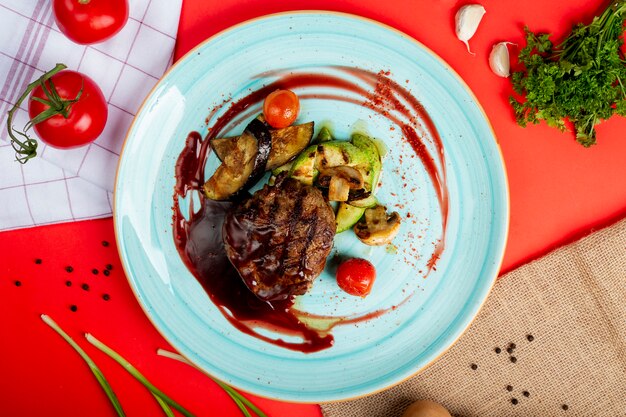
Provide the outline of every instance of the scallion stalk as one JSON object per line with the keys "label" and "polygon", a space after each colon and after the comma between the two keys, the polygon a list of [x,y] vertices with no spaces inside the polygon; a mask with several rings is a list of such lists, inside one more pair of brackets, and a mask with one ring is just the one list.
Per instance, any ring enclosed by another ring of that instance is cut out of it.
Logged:
{"label": "scallion stalk", "polygon": [[104,353],[106,354],[117,362],[125,369],[136,379],[156,396],[160,398],[165,403],[178,411],[186,417],[195,417],[187,410],[156,387],[139,372],[136,368],[120,355],[92,335],[88,333],[85,336],[88,341]]}
{"label": "scallion stalk", "polygon": [[171,409],[160,397],[153,393],[152,395],[153,395],[157,402],[161,407],[167,417],[176,417]]}
{"label": "scallion stalk", "polygon": [[[233,388],[219,380],[209,376],[221,388],[230,396],[238,407],[246,417],[251,417],[249,411],[245,408],[247,407],[255,413],[259,417],[269,417],[253,403]],[[162,349],[158,349],[156,354],[172,359],[177,360],[195,368],[203,372],[199,368],[189,361],[186,358],[179,354]]]}
{"label": "scallion stalk", "polygon": [[42,314],[41,318],[45,323],[59,334],[81,357],[87,364],[112,404],[119,417],[125,417],[125,414],[121,405],[117,397],[102,372],[98,367],[82,348],[65,332],[61,329],[55,321],[46,314]]}

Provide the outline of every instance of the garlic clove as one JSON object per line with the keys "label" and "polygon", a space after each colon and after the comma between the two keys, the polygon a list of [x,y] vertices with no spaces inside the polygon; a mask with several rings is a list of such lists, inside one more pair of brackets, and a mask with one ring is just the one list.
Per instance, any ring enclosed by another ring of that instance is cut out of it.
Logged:
{"label": "garlic clove", "polygon": [[509,53],[507,45],[512,43],[508,42],[501,42],[494,45],[490,54],[489,59],[489,64],[493,72],[497,75],[501,77],[508,77],[510,74],[510,60]]}
{"label": "garlic clove", "polygon": [[469,53],[476,55],[471,50],[468,42],[474,35],[486,11],[482,5],[476,4],[469,5],[465,5],[458,10],[455,16],[456,34],[458,39],[462,41],[466,46]]}

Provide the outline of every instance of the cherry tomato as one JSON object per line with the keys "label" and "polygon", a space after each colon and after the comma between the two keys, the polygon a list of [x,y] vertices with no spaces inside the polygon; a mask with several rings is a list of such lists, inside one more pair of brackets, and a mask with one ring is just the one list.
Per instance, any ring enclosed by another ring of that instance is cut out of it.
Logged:
{"label": "cherry tomato", "polygon": [[[72,100],[76,98],[81,88],[83,89],[78,101],[69,105],[66,119],[62,114],[57,114],[48,119],[34,125],[34,129],[40,138],[49,145],[60,148],[72,148],[86,144],[96,139],[104,129],[108,114],[107,104],[101,90],[93,80],[84,74],[69,70],[64,70],[51,77],[52,82],[60,98],[64,100]],[[29,115],[31,119],[51,107],[31,98],[35,97],[45,100],[50,100],[41,87],[37,86],[32,92],[29,101]],[[52,86],[47,81],[46,85],[49,90]]]}
{"label": "cherry tomato", "polygon": [[53,10],[56,22],[62,32],[73,41],[80,44],[89,44],[104,41],[119,32],[127,22],[129,14],[129,5],[128,0],[53,0]]}
{"label": "cherry tomato", "polygon": [[337,283],[341,289],[351,295],[364,297],[369,294],[376,278],[376,271],[374,266],[367,260],[359,258],[351,258],[341,263],[338,268],[336,274]]}
{"label": "cherry tomato", "polygon": [[292,124],[297,118],[299,111],[299,100],[296,94],[289,90],[276,90],[268,95],[264,101],[263,112],[266,120],[269,125],[275,128],[283,128]]}

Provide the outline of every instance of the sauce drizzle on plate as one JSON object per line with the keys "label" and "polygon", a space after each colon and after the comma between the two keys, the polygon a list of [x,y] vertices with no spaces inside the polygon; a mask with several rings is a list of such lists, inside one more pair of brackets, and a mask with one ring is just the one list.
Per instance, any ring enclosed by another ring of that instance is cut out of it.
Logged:
{"label": "sauce drizzle on plate", "polygon": [[[442,234],[427,265],[426,276],[433,269],[444,248],[448,208],[448,196],[443,145],[432,120],[420,102],[406,89],[391,79],[388,72],[376,73],[361,69],[335,67],[357,80],[328,74],[276,72],[265,73],[260,76],[276,78],[276,80],[234,102],[213,124],[205,138],[196,132],[189,133],[176,165],[176,183],[173,199],[173,225],[175,243],[181,257],[189,269],[203,286],[210,298],[230,323],[242,332],[278,346],[307,353],[315,352],[332,347],[334,340],[330,331],[335,325],[352,324],[372,319],[398,307],[392,307],[354,316],[313,316],[293,308],[294,298],[277,302],[268,302],[258,299],[245,285],[226,255],[222,238],[222,225],[226,214],[235,202],[215,201],[200,197],[200,208],[196,210],[189,192],[202,196],[202,186],[206,180],[204,170],[211,151],[210,142],[260,106],[266,96],[277,89],[295,90],[306,87],[320,87],[336,89],[337,93],[312,94],[306,92],[298,96],[304,101],[311,98],[344,101],[366,107],[385,117],[400,128],[405,138],[421,161],[433,185],[441,210]],[[298,341],[285,341],[280,336],[273,338],[257,330],[264,329],[286,336],[296,336]],[[187,215],[183,215],[179,203],[181,197],[188,197],[189,209]],[[222,106],[218,106],[207,119],[208,123]],[[429,141],[435,152],[431,151],[424,141]]]}

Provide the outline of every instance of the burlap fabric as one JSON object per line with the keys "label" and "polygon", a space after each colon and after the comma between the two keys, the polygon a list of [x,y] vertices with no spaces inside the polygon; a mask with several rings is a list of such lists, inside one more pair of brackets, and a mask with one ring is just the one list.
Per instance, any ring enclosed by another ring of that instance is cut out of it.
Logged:
{"label": "burlap fabric", "polygon": [[[595,416],[626,417],[626,219],[577,242],[557,250],[508,274],[498,281],[481,312],[469,329],[446,354],[420,374],[393,388],[371,396],[352,401],[321,405],[325,417],[399,417],[406,406],[416,399],[427,398],[443,403],[455,416],[475,417],[538,416]],[[512,342],[515,346],[511,353],[506,352]]]}

